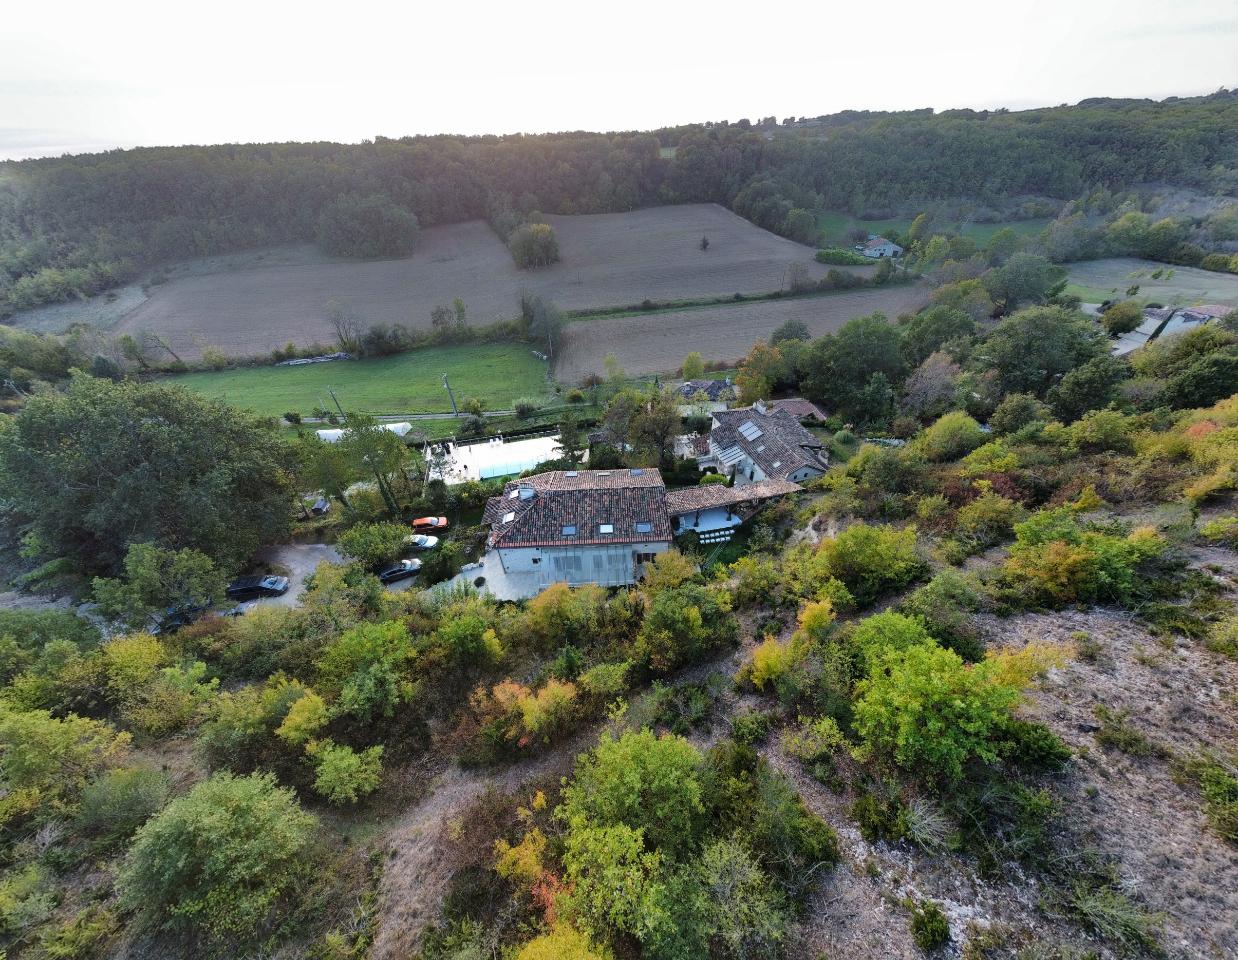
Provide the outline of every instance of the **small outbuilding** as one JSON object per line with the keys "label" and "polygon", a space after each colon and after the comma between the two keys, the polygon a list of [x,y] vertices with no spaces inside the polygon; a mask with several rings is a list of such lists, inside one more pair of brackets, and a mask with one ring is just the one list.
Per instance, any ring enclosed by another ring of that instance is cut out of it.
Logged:
{"label": "small outbuilding", "polygon": [[872,235],[863,243],[856,246],[856,251],[871,259],[896,258],[901,256],[904,250],[901,246],[881,236]]}

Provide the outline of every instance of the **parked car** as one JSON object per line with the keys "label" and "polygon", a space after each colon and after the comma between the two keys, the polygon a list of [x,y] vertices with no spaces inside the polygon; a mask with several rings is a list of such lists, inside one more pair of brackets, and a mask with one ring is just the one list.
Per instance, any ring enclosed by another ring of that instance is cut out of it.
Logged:
{"label": "parked car", "polygon": [[269,575],[243,577],[236,579],[228,585],[225,592],[229,599],[240,601],[272,596],[284,595],[290,587],[288,577]]}
{"label": "parked car", "polygon": [[310,513],[315,516],[322,516],[328,513],[330,509],[330,502],[325,498],[319,497],[310,508]]}
{"label": "parked car", "polygon": [[154,636],[158,636],[174,632],[197,621],[207,609],[207,605],[203,603],[190,603],[177,607],[170,607],[153,617],[148,627],[147,632]]}
{"label": "parked car", "polygon": [[440,538],[424,534],[414,534],[405,538],[404,542],[406,546],[416,551],[425,551],[430,550],[437,546]]}
{"label": "parked car", "polygon": [[378,577],[386,585],[416,576],[423,563],[417,559],[405,559],[379,572]]}
{"label": "parked car", "polygon": [[445,530],[449,524],[445,517],[421,517],[413,520],[411,524],[414,530],[421,531],[438,531]]}

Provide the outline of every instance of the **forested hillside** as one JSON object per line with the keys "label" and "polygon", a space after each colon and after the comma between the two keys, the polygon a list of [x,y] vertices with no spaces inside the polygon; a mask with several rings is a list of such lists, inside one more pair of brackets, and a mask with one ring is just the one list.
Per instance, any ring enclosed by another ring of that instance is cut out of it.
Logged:
{"label": "forested hillside", "polygon": [[[907,203],[963,197],[990,204],[1025,194],[1067,200],[1098,186],[1114,190],[1152,181],[1232,194],[1238,185],[1238,94],[1222,91],[1209,97],[1159,102],[1103,100],[1029,112],[849,113],[798,123],[766,121],[702,124],[644,133],[569,133],[538,136],[414,137],[357,144],[265,144],[150,148],[0,164],[0,314],[107,290],[159,262],[274,243],[317,240],[331,252],[364,256],[403,255],[413,242],[417,227],[483,217],[510,223],[510,214],[616,212],[646,205],[700,201],[723,203],[763,226],[804,241],[816,234],[812,211],[828,208],[862,213]],[[339,238],[355,234],[350,219],[365,219],[367,244],[351,252]]]}

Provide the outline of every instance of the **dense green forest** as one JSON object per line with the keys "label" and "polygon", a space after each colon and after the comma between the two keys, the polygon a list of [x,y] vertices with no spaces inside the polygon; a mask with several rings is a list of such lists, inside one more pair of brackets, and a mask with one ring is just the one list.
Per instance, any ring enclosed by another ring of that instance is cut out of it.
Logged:
{"label": "dense green forest", "polygon": [[1231,195],[1238,186],[1238,94],[1222,91],[1208,97],[1169,101],[1091,100],[1076,105],[1021,112],[846,113],[809,121],[708,123],[641,133],[565,133],[540,136],[412,137],[349,145],[329,143],[224,145],[150,148],[0,164],[0,314],[105,290],[160,262],[274,243],[317,240],[334,253],[359,256],[400,255],[414,241],[416,228],[480,217],[508,225],[533,211],[564,214],[621,211],[652,204],[696,202],[724,203],[758,224],[804,241],[814,239],[813,211],[828,208],[869,215],[913,202],[960,198],[997,206],[1015,197],[1076,198],[1097,187],[1118,191],[1142,183],[1181,185]]}

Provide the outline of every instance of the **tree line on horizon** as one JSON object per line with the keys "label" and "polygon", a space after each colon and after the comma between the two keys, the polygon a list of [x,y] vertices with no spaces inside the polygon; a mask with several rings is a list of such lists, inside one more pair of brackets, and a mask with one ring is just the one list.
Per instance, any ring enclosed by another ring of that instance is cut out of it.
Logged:
{"label": "tree line on horizon", "polygon": [[0,315],[101,292],[164,262],[277,243],[316,241],[330,253],[359,257],[405,256],[414,246],[417,228],[479,218],[498,224],[514,215],[618,212],[651,205],[710,201],[725,205],[761,226],[805,243],[816,239],[816,211],[831,209],[866,215],[889,212],[915,202],[962,198],[993,205],[1024,195],[1069,200],[1096,188],[1118,190],[1153,182],[1232,195],[1238,187],[1238,95],[1221,91],[1208,97],[1162,101],[1106,100],[1018,113],[969,111],[841,114],[805,125],[753,126],[752,122],[697,124],[645,132],[383,138],[359,144],[307,143],[163,147],[0,163]]}

